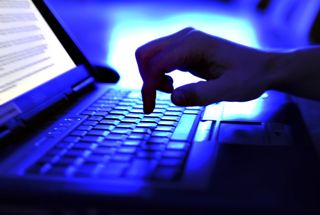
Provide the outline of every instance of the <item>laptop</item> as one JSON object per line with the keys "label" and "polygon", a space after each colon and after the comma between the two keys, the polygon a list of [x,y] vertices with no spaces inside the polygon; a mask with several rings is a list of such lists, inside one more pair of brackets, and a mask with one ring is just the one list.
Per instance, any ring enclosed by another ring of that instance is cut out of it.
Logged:
{"label": "laptop", "polygon": [[301,115],[291,96],[271,90],[255,100],[242,103],[231,103],[223,102],[205,107],[178,107],[172,104],[169,95],[158,93],[155,112],[144,116],[140,90],[119,88],[115,83],[100,83],[95,80],[95,70],[59,23],[44,1],[27,0],[23,1],[6,1],[0,4],[1,23],[0,30],[0,143],[0,214],[29,214],[72,213],[91,214],[122,213],[131,214],[154,213],[158,214],[195,213],[246,214],[268,213],[294,214],[319,212],[319,162]]}

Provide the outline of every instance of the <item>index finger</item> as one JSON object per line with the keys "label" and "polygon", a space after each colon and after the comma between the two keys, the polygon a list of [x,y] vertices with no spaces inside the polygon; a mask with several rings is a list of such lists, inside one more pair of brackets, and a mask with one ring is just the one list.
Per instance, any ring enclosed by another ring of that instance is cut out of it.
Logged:
{"label": "index finger", "polygon": [[144,113],[151,113],[155,106],[156,90],[161,86],[166,86],[166,77],[160,77],[155,84],[149,86],[148,83],[151,75],[149,72],[151,67],[153,66],[151,62],[154,57],[165,49],[169,46],[189,33],[195,29],[191,28],[186,28],[178,32],[169,36],[165,37],[152,41],[141,47],[136,51],[136,57],[139,70],[141,76],[144,82],[142,89],[142,95],[144,106]]}
{"label": "index finger", "polygon": [[187,34],[175,42],[168,46],[160,52],[155,55],[150,61],[150,65],[147,70],[144,78],[144,82],[142,90],[142,94],[144,105],[144,109],[146,113],[151,113],[155,106],[156,91],[162,83],[162,81],[165,76],[165,74],[180,68],[189,68],[193,65],[198,65],[203,59],[203,54],[200,53],[201,47],[199,48],[200,43],[196,44],[194,43],[195,39],[201,34],[201,32],[195,33],[198,31],[192,31]]}

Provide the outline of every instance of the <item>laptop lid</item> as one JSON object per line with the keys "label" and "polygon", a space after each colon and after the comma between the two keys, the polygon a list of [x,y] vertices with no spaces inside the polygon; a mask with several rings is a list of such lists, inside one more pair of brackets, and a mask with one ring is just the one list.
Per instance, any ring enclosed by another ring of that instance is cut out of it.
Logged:
{"label": "laptop lid", "polygon": [[1,2],[0,7],[0,21],[1,25],[0,30],[0,131],[0,137],[4,136],[13,129],[54,103],[77,91],[82,87],[94,81],[90,74],[93,70],[87,60],[59,23],[47,6],[43,1],[35,0],[25,0],[23,1],[9,1]]}

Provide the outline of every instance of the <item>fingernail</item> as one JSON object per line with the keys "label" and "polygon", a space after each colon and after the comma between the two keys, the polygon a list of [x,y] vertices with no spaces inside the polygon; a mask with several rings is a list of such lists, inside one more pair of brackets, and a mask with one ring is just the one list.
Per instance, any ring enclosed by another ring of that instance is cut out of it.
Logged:
{"label": "fingernail", "polygon": [[183,104],[185,100],[185,96],[183,92],[180,90],[176,90],[178,91],[174,91],[172,100],[174,101],[172,102],[178,105]]}

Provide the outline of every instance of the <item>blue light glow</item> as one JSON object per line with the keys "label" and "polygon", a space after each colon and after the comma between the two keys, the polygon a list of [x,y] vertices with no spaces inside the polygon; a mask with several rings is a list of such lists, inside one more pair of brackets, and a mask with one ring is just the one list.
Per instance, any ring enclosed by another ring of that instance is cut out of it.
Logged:
{"label": "blue light glow", "polygon": [[246,102],[224,102],[224,108],[223,119],[226,120],[251,120],[253,119],[261,113],[263,106],[263,99],[264,99],[268,97],[268,93],[264,93],[264,94],[260,96],[260,98]]}
{"label": "blue light glow", "polygon": [[[171,12],[176,15],[164,16],[150,16],[150,13],[146,13],[148,9],[139,7],[136,11],[129,7],[126,9],[120,8],[114,11],[115,26],[113,27],[108,48],[110,53],[106,62],[116,69],[120,73],[121,79],[119,84],[123,86],[135,88],[140,88],[142,83],[136,63],[134,54],[136,49],[140,46],[150,41],[160,37],[168,35],[190,26],[208,33],[245,45],[252,47],[259,47],[254,29],[249,21],[243,18],[228,16],[211,11],[205,12],[203,10],[199,11],[181,12]],[[188,83],[200,80],[187,73],[173,72],[172,76],[175,82],[175,87]]]}

